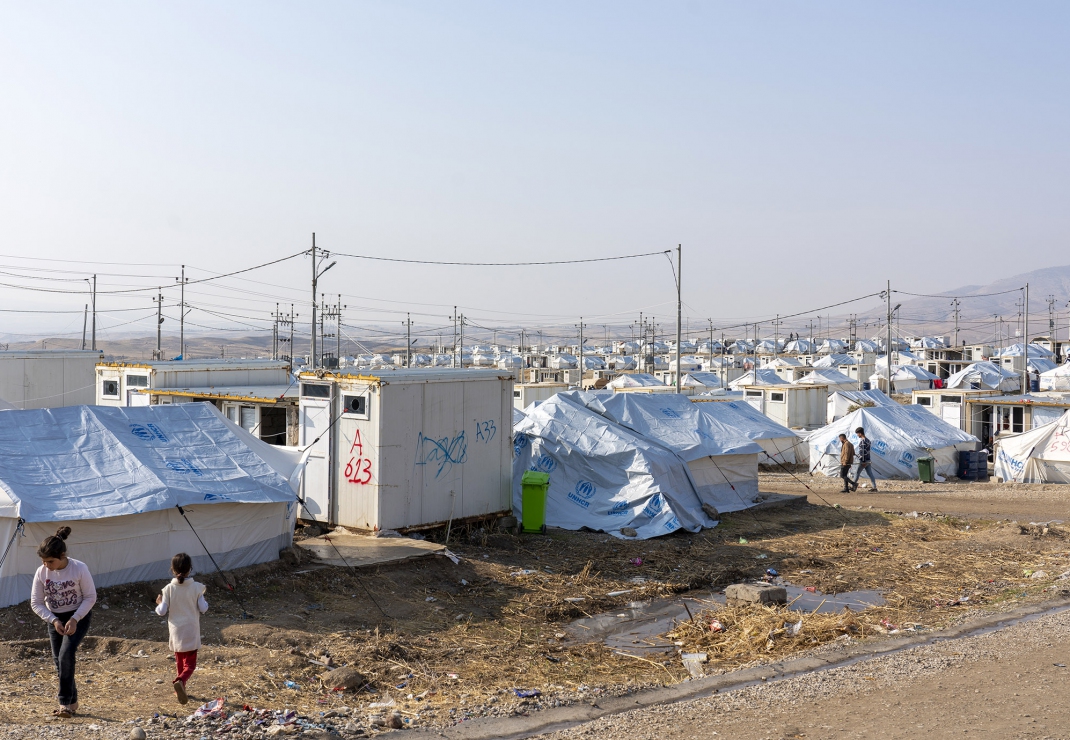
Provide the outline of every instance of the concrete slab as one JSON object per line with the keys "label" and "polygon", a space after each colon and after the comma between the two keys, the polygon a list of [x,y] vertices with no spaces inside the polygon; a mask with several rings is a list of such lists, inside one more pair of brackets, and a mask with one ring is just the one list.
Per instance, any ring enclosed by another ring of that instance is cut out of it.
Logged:
{"label": "concrete slab", "polygon": [[377,537],[338,532],[295,542],[296,546],[310,553],[322,563],[340,566],[365,567],[407,560],[432,555],[438,553],[445,554],[449,551],[444,545],[403,537]]}

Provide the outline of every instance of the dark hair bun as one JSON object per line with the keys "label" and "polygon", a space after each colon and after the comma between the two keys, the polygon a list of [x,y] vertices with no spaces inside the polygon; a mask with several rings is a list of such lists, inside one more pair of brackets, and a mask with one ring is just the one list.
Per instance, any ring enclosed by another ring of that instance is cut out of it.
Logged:
{"label": "dark hair bun", "polygon": [[56,532],[56,536],[65,541],[71,533],[71,528],[67,526],[59,527]]}

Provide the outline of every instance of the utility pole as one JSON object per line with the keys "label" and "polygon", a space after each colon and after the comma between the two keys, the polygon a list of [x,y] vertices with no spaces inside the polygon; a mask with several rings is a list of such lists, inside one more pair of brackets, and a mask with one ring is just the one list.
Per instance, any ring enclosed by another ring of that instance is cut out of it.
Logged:
{"label": "utility pole", "polygon": [[676,369],[675,378],[676,392],[681,393],[681,371],[682,359],[681,361],[682,339],[681,332],[682,326],[682,245],[678,244],[677,251],[677,268],[676,272],[677,294],[677,314],[676,337]]}
{"label": "utility pole", "polygon": [[887,344],[886,349],[887,371],[887,389],[889,397],[892,393],[892,320],[891,297],[890,280],[888,280],[886,290],[888,315],[887,316]]}
{"label": "utility pole", "polygon": [[83,327],[81,349],[84,350],[86,349],[86,333],[88,318],[88,314],[89,304],[85,304],[84,314],[83,321]]}
{"label": "utility pole", "polygon": [[582,391],[582,385],[584,370],[584,365],[583,360],[584,356],[583,339],[583,333],[584,325],[582,316],[580,316],[578,328],[579,328],[579,359],[578,363],[579,371],[579,386]]}
{"label": "utility pole", "polygon": [[96,304],[97,282],[97,276],[95,273],[92,278],[92,350],[97,352],[96,337]]}
{"label": "utility pole", "polygon": [[714,328],[712,322],[712,318],[709,318],[708,320],[710,331],[709,353],[710,361],[710,368],[712,371],[713,363],[713,354],[714,332]]}
{"label": "utility pole", "polygon": [[1027,282],[1025,286],[1024,301],[1023,329],[1024,351],[1024,367],[1023,371],[1025,379],[1022,388],[1022,393],[1025,394],[1031,392],[1031,386],[1029,372],[1029,290],[1029,283]]}
{"label": "utility pole", "polygon": [[450,319],[453,321],[453,363],[452,365],[454,368],[458,367],[457,354],[457,322],[458,318],[457,307],[455,304],[453,314]]}
{"label": "utility pole", "polygon": [[1049,317],[1049,328],[1048,333],[1054,349],[1054,346],[1057,340],[1055,322],[1055,299],[1054,295],[1049,295],[1046,301],[1048,305]]}
{"label": "utility pole", "polygon": [[157,345],[154,356],[154,360],[162,360],[161,335],[161,329],[164,319],[162,316],[162,303],[163,299],[162,294],[162,286],[158,290],[158,295],[154,300],[157,304]]}
{"label": "utility pole", "polygon": [[276,302],[276,310],[273,315],[272,359],[274,361],[278,361],[279,327],[279,304]]}
{"label": "utility pole", "polygon": [[184,273],[184,264],[181,267],[181,277],[177,279],[180,284],[180,348],[179,359],[185,361],[184,332],[184,319],[186,314],[184,296],[184,290],[185,286],[188,281]]}
{"label": "utility pole", "polygon": [[406,325],[406,366],[407,368],[411,367],[411,316],[409,312],[407,312]]}
{"label": "utility pole", "polygon": [[315,234],[313,231],[311,250],[312,278],[311,288],[312,294],[311,338],[310,353],[310,365],[312,370],[315,370],[317,363],[316,321],[317,315],[317,285],[318,281],[317,264],[317,252],[315,240]]}
{"label": "utility pole", "polygon": [[778,357],[779,353],[779,314],[777,314],[776,319],[774,323],[774,358]]}
{"label": "utility pole", "polygon": [[459,367],[463,370],[463,337],[464,315],[460,314],[458,318],[459,348]]}
{"label": "utility pole", "polygon": [[[284,343],[288,343],[288,349],[285,357],[289,363],[289,370],[291,374],[293,370],[293,359],[292,355],[294,322],[293,304],[291,304],[291,312],[287,315],[282,315],[279,309],[279,304],[276,304],[276,311],[274,315],[275,323],[275,349],[273,355],[273,359],[277,360],[281,359],[278,350],[278,345]],[[279,327],[289,324],[289,338],[282,337]]]}
{"label": "utility pole", "polygon": [[953,309],[955,321],[955,337],[954,346],[959,346],[959,328],[960,306],[960,301],[957,297],[952,301],[951,305]]}

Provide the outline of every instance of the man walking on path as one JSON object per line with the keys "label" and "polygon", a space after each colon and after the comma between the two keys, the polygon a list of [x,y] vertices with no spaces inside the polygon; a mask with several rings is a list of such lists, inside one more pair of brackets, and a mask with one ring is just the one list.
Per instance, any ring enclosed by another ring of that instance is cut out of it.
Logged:
{"label": "man walking on path", "polygon": [[854,431],[860,440],[856,448],[858,468],[851,484],[851,491],[857,491],[858,487],[858,482],[864,469],[868,475],[872,484],[872,491],[877,493],[877,484],[872,470],[870,452],[871,448],[871,444],[866,436],[863,428],[859,427]]}
{"label": "man walking on path", "polygon": [[841,444],[840,465],[840,476],[843,481],[843,493],[850,492],[849,474],[854,458],[855,453],[854,446],[848,440],[846,435],[841,433],[838,438]]}

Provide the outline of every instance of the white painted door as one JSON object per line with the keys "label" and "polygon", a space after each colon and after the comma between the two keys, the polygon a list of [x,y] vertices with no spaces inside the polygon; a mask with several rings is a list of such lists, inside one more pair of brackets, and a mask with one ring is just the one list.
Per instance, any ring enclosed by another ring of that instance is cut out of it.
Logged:
{"label": "white painted door", "polygon": [[146,406],[150,405],[150,396],[146,393],[142,393],[135,390],[128,390],[127,406],[131,407]]}
{"label": "white painted door", "polygon": [[331,464],[330,423],[331,399],[320,399],[300,398],[300,446],[304,447],[316,441],[309,454],[303,478],[302,493],[305,503],[301,508],[299,514],[299,518],[325,522],[330,522],[330,468]]}
{"label": "white painted door", "polygon": [[957,428],[961,428],[961,404],[944,403],[941,407],[941,418],[946,422]]}

